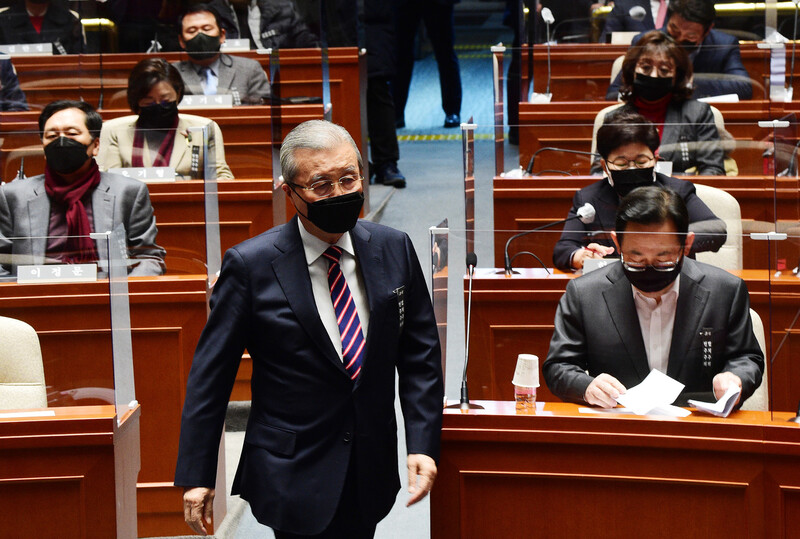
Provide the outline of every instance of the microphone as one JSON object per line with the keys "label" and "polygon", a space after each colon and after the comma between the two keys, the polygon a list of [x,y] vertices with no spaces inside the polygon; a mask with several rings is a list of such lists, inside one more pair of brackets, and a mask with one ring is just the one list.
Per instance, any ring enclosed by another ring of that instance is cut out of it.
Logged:
{"label": "microphone", "polygon": [[474,272],[477,262],[477,255],[473,252],[469,252],[466,257],[466,262],[469,278],[468,295],[467,320],[466,327],[465,356],[464,366],[462,376],[460,399],[459,403],[448,406],[446,408],[455,409],[457,408],[465,411],[472,409],[483,409],[484,407],[480,405],[469,403],[467,380],[467,373],[469,358],[469,345],[471,317],[472,287]]}
{"label": "microphone", "polygon": [[546,7],[541,10],[541,15],[546,25],[546,29],[547,39],[546,43],[547,49],[547,74],[548,74],[545,94],[543,99],[546,99],[546,102],[550,102],[552,95],[550,91],[551,77],[551,52],[550,48],[551,42],[550,26],[555,22],[554,16],[549,8]]}
{"label": "microphone", "polygon": [[545,151],[559,151],[564,152],[591,156],[596,157],[601,157],[598,153],[574,150],[552,147],[544,147],[539,149],[532,155],[528,165],[525,171],[527,175],[532,175],[533,168],[535,159],[538,154]]}
{"label": "microphone", "polygon": [[638,5],[633,7],[629,11],[629,15],[634,21],[641,22],[646,16],[646,9]]}
{"label": "microphone", "polygon": [[[544,22],[549,26],[549,25],[554,23],[555,21],[554,17],[551,10],[547,7],[544,7],[541,11],[541,15]],[[549,38],[549,33],[548,35],[548,40]]]}
{"label": "microphone", "polygon": [[576,215],[540,226],[534,229],[526,231],[516,234],[509,238],[505,246],[504,253],[504,268],[506,276],[510,276],[515,273],[512,267],[513,259],[520,254],[529,254],[538,260],[550,275],[550,271],[542,261],[534,253],[525,251],[516,254],[513,258],[509,256],[509,245],[516,239],[532,233],[546,229],[576,219],[580,219],[583,224],[589,224],[594,221],[596,213],[595,208],[591,204],[587,202],[577,210]]}

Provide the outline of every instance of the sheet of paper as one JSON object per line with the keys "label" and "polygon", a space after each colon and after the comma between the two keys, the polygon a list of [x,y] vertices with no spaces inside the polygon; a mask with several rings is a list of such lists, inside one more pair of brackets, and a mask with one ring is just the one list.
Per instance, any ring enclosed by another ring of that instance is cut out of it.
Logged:
{"label": "sheet of paper", "polygon": [[733,409],[741,392],[739,387],[734,385],[728,389],[724,395],[715,403],[710,403],[689,399],[688,403],[701,411],[720,417],[727,417]]}
{"label": "sheet of paper", "polygon": [[645,415],[655,408],[660,406],[671,405],[678,396],[685,386],[676,380],[657,370],[652,370],[642,382],[632,388],[628,388],[626,393],[618,398],[617,402],[639,415]]}

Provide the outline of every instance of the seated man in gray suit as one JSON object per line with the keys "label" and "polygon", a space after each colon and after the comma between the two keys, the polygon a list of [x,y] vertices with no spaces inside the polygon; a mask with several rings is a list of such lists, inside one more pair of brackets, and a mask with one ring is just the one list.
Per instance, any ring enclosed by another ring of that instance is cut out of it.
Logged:
{"label": "seated man in gray suit", "polygon": [[688,398],[719,399],[733,384],[741,387],[740,404],[750,396],[761,382],[764,358],[752,329],[747,288],[742,280],[723,270],[688,258],[694,236],[688,229],[688,214],[683,200],[673,190],[656,186],[636,188],[622,200],[618,210],[613,238],[621,257],[621,263],[614,263],[571,281],[559,303],[555,319],[555,326],[543,372],[548,388],[561,399],[608,408],[616,406],[619,395],[643,380],[655,368],[686,385],[676,404],[683,405]]}
{"label": "seated man in gray suit", "polygon": [[39,124],[46,162],[44,174],[3,184],[0,193],[0,274],[15,273],[18,265],[53,263],[98,263],[102,266],[107,257],[103,242],[96,242],[88,236],[93,232],[111,231],[121,224],[126,233],[130,275],[162,275],[165,269],[164,259],[165,251],[155,243],[157,230],[147,185],[137,180],[118,175],[100,172],[94,158],[97,154],[102,118],[87,102],[63,100],[47,104],[40,115]]}
{"label": "seated man in gray suit", "polygon": [[231,94],[235,105],[244,104],[256,105],[261,104],[270,97],[270,85],[266,75],[260,64],[254,60],[220,53],[220,46],[225,40],[225,30],[220,27],[218,15],[209,5],[201,3],[191,6],[181,18],[179,42],[182,48],[187,51],[189,60],[172,63],[180,73],[185,85],[185,94],[190,95],[216,95]]}

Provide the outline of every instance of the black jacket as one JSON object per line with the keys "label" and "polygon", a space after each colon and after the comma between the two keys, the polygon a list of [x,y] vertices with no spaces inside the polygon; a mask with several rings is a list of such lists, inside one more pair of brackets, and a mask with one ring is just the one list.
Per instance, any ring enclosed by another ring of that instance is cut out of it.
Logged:
{"label": "black jacket", "polygon": [[41,29],[41,33],[37,33],[31,22],[23,1],[19,1],[7,8],[0,9],[0,44],[37,43],[53,43],[53,54],[74,54],[86,52],[86,46],[80,20],[77,14],[58,2],[50,2],[48,9],[44,17]]}

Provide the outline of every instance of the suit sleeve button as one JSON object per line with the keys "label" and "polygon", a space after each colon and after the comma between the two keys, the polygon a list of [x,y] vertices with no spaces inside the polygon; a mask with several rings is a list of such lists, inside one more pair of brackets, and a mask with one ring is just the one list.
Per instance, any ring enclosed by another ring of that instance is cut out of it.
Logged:
{"label": "suit sleeve button", "polygon": [[352,434],[349,432],[345,432],[343,438],[344,443],[350,443],[352,439]]}

